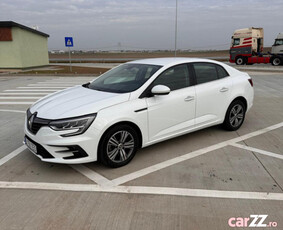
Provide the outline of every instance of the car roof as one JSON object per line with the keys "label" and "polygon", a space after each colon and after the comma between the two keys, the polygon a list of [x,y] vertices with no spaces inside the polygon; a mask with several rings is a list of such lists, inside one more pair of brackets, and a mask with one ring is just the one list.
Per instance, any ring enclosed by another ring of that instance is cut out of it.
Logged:
{"label": "car roof", "polygon": [[217,61],[209,59],[199,58],[178,57],[168,57],[166,58],[157,58],[145,59],[141,59],[129,62],[128,63],[138,64],[142,64],[157,65],[161,66],[165,68],[168,68],[172,66],[185,63],[198,62],[203,62],[212,63],[220,65],[226,69],[227,72],[228,70],[229,75],[239,73],[240,71],[222,62]]}
{"label": "car roof", "polygon": [[207,59],[197,58],[193,58],[175,57],[169,57],[165,58],[159,58],[143,59],[132,61],[128,63],[145,64],[158,65],[163,66],[180,64],[184,63],[195,62],[207,62],[216,63],[215,61]]}

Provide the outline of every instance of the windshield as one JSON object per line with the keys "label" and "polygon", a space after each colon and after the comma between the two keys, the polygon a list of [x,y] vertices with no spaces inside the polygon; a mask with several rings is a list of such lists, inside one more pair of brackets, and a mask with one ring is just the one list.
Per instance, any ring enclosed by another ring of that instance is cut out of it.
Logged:
{"label": "windshield", "polygon": [[276,39],[274,45],[283,45],[283,39]]}
{"label": "windshield", "polygon": [[99,78],[88,85],[88,88],[96,90],[117,93],[124,93],[131,92],[137,89],[143,85],[157,70],[162,67],[157,65],[139,64],[124,64],[117,67],[103,74]]}

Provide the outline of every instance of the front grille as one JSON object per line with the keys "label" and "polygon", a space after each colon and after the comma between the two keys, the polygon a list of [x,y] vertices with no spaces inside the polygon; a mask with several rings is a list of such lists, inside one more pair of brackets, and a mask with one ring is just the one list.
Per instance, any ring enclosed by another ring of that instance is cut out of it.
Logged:
{"label": "front grille", "polygon": [[36,134],[39,130],[40,128],[44,126],[48,126],[50,120],[46,119],[44,119],[36,117],[37,113],[32,114],[28,108],[27,113],[27,124],[26,124],[28,129],[31,133]]}
{"label": "front grille", "polygon": [[50,121],[46,119],[37,118],[37,116],[32,123],[30,128],[28,125],[30,131],[34,134],[36,134],[39,130],[40,128],[44,126],[48,126],[48,125]]}

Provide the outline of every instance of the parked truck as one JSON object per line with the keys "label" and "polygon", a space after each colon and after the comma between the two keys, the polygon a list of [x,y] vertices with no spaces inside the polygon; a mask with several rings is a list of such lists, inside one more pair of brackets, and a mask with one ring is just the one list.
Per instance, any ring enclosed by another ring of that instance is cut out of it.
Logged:
{"label": "parked truck", "polygon": [[248,28],[241,29],[234,31],[232,38],[230,50],[230,62],[239,65],[245,65],[243,64],[251,65],[255,63],[270,63],[275,66],[282,65],[283,63],[283,33],[279,33],[272,47],[271,52],[264,54],[263,49],[264,33],[263,28],[257,28],[252,27]]}

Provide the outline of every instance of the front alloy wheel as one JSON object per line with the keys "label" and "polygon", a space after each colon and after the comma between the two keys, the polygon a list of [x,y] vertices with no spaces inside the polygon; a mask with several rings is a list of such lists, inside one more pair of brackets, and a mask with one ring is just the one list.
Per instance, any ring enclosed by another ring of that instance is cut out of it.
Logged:
{"label": "front alloy wheel", "polygon": [[240,128],[244,120],[245,116],[246,109],[244,104],[242,101],[238,100],[232,102],[228,109],[226,113],[225,119],[223,124],[226,129],[229,130],[234,131]]}
{"label": "front alloy wheel", "polygon": [[123,130],[124,131],[119,131],[112,135],[108,141],[107,146],[107,155],[109,159],[116,163],[120,163],[126,161],[131,155],[134,149],[134,139],[130,132]]}
{"label": "front alloy wheel", "polygon": [[119,125],[109,130],[104,136],[101,143],[99,150],[99,158],[102,163],[108,166],[113,167],[120,167],[130,162],[134,156],[137,150],[138,146],[138,136],[135,130],[131,126],[125,125]]}

